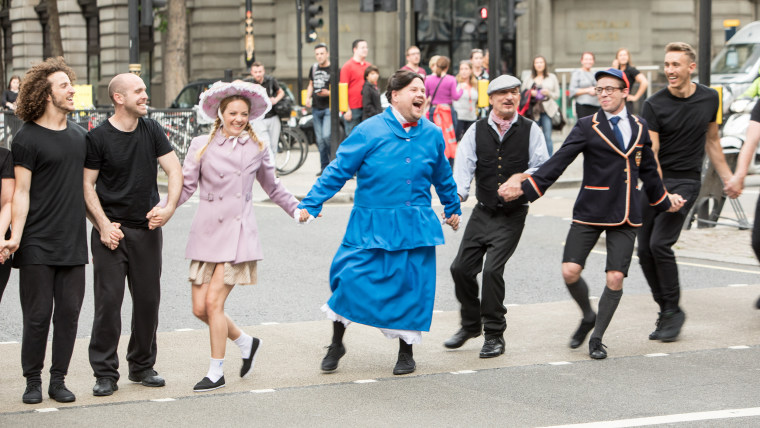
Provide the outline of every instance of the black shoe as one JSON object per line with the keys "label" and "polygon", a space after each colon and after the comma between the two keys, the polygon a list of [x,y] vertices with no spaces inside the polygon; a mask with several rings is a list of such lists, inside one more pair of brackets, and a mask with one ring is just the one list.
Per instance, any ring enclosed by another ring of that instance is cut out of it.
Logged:
{"label": "black shoe", "polygon": [[649,340],[659,340],[662,327],[662,316],[663,318],[662,312],[658,312],[658,318],[655,323],[656,329],[649,334]]}
{"label": "black shoe", "polygon": [[22,397],[23,403],[28,404],[37,404],[42,402],[42,398],[41,385],[40,383],[35,382],[33,383],[28,383],[25,391]]}
{"label": "black shoe", "polygon": [[759,297],[756,303],[756,308],[759,309],[760,309],[760,299]]}
{"label": "black shoe", "polygon": [[57,382],[49,384],[48,394],[50,398],[56,401],[61,403],[65,403],[74,402],[76,398],[74,394],[68,389],[62,381]]}
{"label": "black shoe", "polygon": [[416,364],[411,354],[404,352],[399,352],[397,362],[393,370],[393,375],[400,375],[409,374],[415,371],[416,367]]}
{"label": "black shoe", "polygon": [[243,358],[243,364],[240,371],[240,378],[247,376],[252,371],[257,353],[262,343],[260,339],[253,337],[253,341],[250,354],[248,358]]}
{"label": "black shoe", "polygon": [[607,357],[607,353],[605,349],[603,349],[607,347],[601,342],[601,339],[592,337],[589,341],[589,354],[592,359],[604,359]]}
{"label": "black shoe", "polygon": [[660,324],[660,332],[659,339],[663,342],[671,342],[676,341],[680,333],[682,327],[685,321],[685,313],[680,310],[676,311],[669,311],[662,314],[662,318]]}
{"label": "black shoe", "polygon": [[497,357],[505,353],[505,342],[502,336],[497,337],[487,338],[486,339],[483,346],[481,349],[479,356],[481,358],[490,358]]}
{"label": "black shoe", "polygon": [[129,380],[136,383],[140,383],[144,386],[151,387],[161,387],[165,386],[165,381],[162,377],[158,376],[157,372],[151,368],[149,369],[145,369],[139,372],[130,373],[128,377]]}
{"label": "black shoe", "polygon": [[580,347],[585,340],[587,335],[595,326],[596,316],[590,321],[582,320],[579,326],[573,335],[569,346],[573,349]]}
{"label": "black shoe", "polygon": [[341,344],[332,344],[327,347],[328,349],[326,356],[323,359],[321,363],[321,370],[325,372],[331,372],[337,369],[340,358],[345,355],[346,351],[344,346],[341,342]]}
{"label": "black shoe", "polygon": [[95,386],[93,388],[93,396],[109,396],[113,394],[118,388],[116,381],[111,378],[105,377],[100,377],[102,378],[97,378]]}
{"label": "black shoe", "polygon": [[316,174],[316,178],[317,177],[321,176],[323,171],[321,170]]}
{"label": "black shoe", "polygon": [[207,377],[205,377],[193,387],[194,392],[204,392],[213,390],[221,388],[225,386],[225,379],[223,375],[217,382],[213,382]]}
{"label": "black shoe", "polygon": [[480,331],[476,332],[471,332],[466,330],[462,328],[463,329],[458,330],[454,335],[444,342],[444,347],[451,349],[455,349],[459,348],[464,345],[467,340],[480,336]]}

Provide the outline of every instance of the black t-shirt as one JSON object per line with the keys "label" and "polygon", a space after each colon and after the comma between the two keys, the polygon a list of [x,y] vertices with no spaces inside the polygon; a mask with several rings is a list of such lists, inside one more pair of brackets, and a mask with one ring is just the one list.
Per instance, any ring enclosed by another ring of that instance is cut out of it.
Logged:
{"label": "black t-shirt", "polygon": [[625,70],[622,70],[626,77],[628,81],[630,93],[633,94],[633,87],[636,82],[636,78],[640,73],[640,71],[636,69],[637,68],[631,66],[627,66]]}
{"label": "black t-shirt", "polygon": [[2,108],[7,108],[6,103],[15,103],[18,96],[18,92],[15,92],[10,90],[6,90],[3,92],[2,99]]}
{"label": "black t-shirt", "polygon": [[760,102],[757,102],[753,108],[750,116],[750,120],[753,121],[760,122]]}
{"label": "black t-shirt", "polygon": [[322,89],[330,90],[330,66],[325,67],[321,67],[315,64],[310,69],[309,74],[309,78],[313,83],[312,108],[321,110],[329,108],[330,98],[329,96],[319,96],[315,94]]}
{"label": "black t-shirt", "polygon": [[14,165],[23,167],[32,172],[29,193],[29,209],[18,251],[14,254],[13,267],[35,264],[57,266],[73,266],[87,264],[85,206],[83,188],[83,169],[86,155],[85,130],[69,119],[66,129],[60,131],[48,129],[33,122],[24,123],[13,140],[12,151]]}
{"label": "black t-shirt", "polygon": [[719,104],[718,94],[715,90],[701,84],[697,84],[695,92],[688,98],[680,98],[672,95],[667,88],[662,89],[645,101],[642,115],[647,122],[650,130],[659,133],[659,146],[658,158],[665,178],[693,178],[699,180],[705,151],[706,136],[708,125],[716,121]]}
{"label": "black t-shirt", "polygon": [[[274,98],[280,90],[280,87],[277,81],[273,76],[265,75],[260,85],[266,89],[267,94],[270,98]],[[273,107],[265,116],[265,118],[269,118],[277,115]],[[257,84],[258,82],[253,81]]]}
{"label": "black t-shirt", "polygon": [[160,201],[157,185],[157,158],[169,153],[173,150],[161,126],[153,119],[139,118],[137,128],[130,132],[124,132],[117,129],[107,120],[87,134],[87,155],[84,167],[93,170],[99,170],[96,186],[96,191],[103,210],[110,221],[120,223],[125,226],[135,228],[148,228],[149,222],[145,215]]}
{"label": "black t-shirt", "polygon": [[[7,149],[0,147],[0,192],[2,188],[2,184],[1,179],[13,179],[15,178],[13,162],[11,152]],[[6,239],[10,239],[10,235],[6,234]],[[2,233],[0,231],[0,236]]]}

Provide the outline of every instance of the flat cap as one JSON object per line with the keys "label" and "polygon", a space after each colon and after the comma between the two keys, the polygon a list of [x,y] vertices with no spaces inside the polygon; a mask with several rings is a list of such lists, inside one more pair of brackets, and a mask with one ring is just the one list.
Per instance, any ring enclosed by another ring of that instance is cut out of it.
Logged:
{"label": "flat cap", "polygon": [[521,81],[517,78],[513,76],[504,74],[492,80],[489,84],[487,90],[487,94],[490,95],[494,92],[501,91],[501,90],[510,89],[521,86]]}

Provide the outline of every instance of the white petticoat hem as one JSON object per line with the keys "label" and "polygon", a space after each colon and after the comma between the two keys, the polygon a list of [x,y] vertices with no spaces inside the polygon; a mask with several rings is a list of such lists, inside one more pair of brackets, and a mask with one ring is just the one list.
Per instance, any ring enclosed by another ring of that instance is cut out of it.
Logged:
{"label": "white petticoat hem", "polygon": [[[385,336],[386,338],[393,339],[400,338],[407,344],[412,345],[421,343],[421,331],[380,328],[378,328]],[[353,322],[336,313],[330,308],[328,304],[324,304],[321,309],[326,315],[326,317],[332,321],[337,321],[342,323],[346,327]]]}

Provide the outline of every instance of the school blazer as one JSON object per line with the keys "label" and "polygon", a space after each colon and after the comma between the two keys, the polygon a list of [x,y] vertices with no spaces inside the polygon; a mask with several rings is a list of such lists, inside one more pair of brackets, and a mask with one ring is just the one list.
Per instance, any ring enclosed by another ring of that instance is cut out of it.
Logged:
{"label": "school blazer", "polygon": [[644,182],[643,189],[651,206],[664,211],[671,207],[667,192],[659,176],[646,122],[640,117],[629,115],[632,134],[624,152],[616,143],[612,127],[601,108],[597,113],[579,120],[571,131],[561,148],[531,176],[523,182],[522,189],[529,201],[539,199],[581,152],[584,156],[582,185],[573,210],[573,222],[597,226],[617,226],[626,224],[637,227],[642,223],[640,190],[638,186],[639,178]]}

